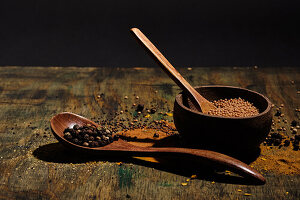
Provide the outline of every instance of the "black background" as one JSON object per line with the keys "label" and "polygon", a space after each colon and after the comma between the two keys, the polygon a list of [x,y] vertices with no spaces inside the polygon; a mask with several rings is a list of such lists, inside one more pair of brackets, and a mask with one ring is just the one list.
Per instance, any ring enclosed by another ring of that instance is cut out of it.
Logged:
{"label": "black background", "polygon": [[299,66],[300,41],[299,20],[299,4],[297,0],[286,1],[282,0],[247,0],[243,1],[223,0],[192,0],[188,1],[172,0],[153,0],[149,1],[135,0],[118,1],[114,0],[71,0],[0,0],[0,65],[43,66],[100,66],[123,67],[156,67],[155,63],[135,41],[129,31],[130,27],[139,27],[149,38],[175,66],[189,67],[204,66]]}

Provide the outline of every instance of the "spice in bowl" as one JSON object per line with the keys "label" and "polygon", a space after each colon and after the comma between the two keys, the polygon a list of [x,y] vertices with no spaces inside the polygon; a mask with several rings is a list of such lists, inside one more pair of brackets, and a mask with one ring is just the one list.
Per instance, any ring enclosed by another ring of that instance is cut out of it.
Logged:
{"label": "spice in bowl", "polygon": [[216,108],[209,111],[208,114],[217,116],[226,117],[247,117],[254,116],[259,114],[259,110],[251,103],[241,98],[235,98],[231,99],[222,99],[216,100],[212,102],[215,106]]}
{"label": "spice in bowl", "polygon": [[73,143],[81,146],[94,148],[92,147],[99,147],[107,145],[118,139],[118,137],[116,136],[112,137],[112,132],[108,129],[104,127],[99,126],[97,127],[93,125],[89,124],[84,125],[80,126],[76,124],[72,127],[74,128],[66,128],[64,131],[64,138]]}

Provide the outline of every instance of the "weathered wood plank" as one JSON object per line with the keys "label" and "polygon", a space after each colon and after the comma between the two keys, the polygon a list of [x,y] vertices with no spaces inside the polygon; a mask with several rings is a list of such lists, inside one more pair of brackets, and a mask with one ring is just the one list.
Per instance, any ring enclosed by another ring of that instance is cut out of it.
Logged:
{"label": "weathered wood plank", "polygon": [[[213,175],[200,177],[189,181],[187,186],[180,185],[193,174],[201,171],[205,174],[207,169],[203,168],[195,163],[173,160],[161,160],[157,163],[149,162],[134,158],[118,158],[94,157],[87,155],[80,155],[68,151],[58,143],[51,134],[49,127],[49,121],[52,116],[63,111],[73,112],[94,120],[111,119],[117,111],[131,109],[132,103],[142,103],[148,108],[154,106],[158,108],[158,112],[150,117],[157,119],[165,118],[171,121],[173,117],[160,115],[159,111],[166,112],[173,110],[173,99],[180,89],[158,68],[82,68],[70,67],[66,68],[54,67],[41,68],[37,67],[1,67],[0,72],[0,180],[0,199],[125,199],[129,198],[134,199],[223,199],[296,199],[300,197],[300,172],[295,175],[280,175],[266,172],[267,184],[262,186],[250,185],[240,179],[219,177]],[[300,69],[295,68],[227,68],[196,68],[189,70],[182,68],[178,70],[193,85],[209,85],[213,84],[238,86],[255,90],[264,94],[275,104],[285,104],[285,116],[289,122],[295,119],[299,120],[299,113],[294,110],[300,107],[299,94]],[[123,113],[124,118],[132,118],[132,113]],[[243,196],[249,192],[252,196]],[[118,166],[117,162],[124,162]],[[134,98],[139,95],[139,99]],[[123,98],[127,95],[128,99]]]}

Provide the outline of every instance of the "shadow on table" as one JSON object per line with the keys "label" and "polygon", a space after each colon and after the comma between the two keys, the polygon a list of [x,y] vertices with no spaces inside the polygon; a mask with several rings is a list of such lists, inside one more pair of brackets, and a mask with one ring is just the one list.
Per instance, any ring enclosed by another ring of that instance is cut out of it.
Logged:
{"label": "shadow on table", "polygon": [[[131,163],[147,167],[149,167],[168,172],[183,176],[189,177],[195,174],[198,179],[217,182],[246,185],[255,185],[260,184],[247,178],[246,178],[233,174],[224,173],[226,169],[210,165],[205,164],[198,161],[185,158],[159,157],[155,157],[155,159],[147,157],[125,157],[107,156],[99,155],[99,156],[83,154],[78,152],[71,151],[59,143],[54,143],[41,146],[34,151],[33,154],[36,158],[49,162],[60,163],[84,163],[92,161],[103,161],[114,162]],[[155,144],[155,146],[165,146],[163,140]],[[248,160],[242,160],[248,164],[254,157],[249,157]],[[168,140],[168,146],[173,146]],[[152,162],[154,160],[157,162]]]}

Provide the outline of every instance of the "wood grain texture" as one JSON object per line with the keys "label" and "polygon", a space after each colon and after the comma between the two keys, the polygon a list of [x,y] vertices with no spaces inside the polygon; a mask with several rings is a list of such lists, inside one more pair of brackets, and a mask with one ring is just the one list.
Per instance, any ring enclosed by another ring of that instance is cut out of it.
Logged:
{"label": "wood grain texture", "polygon": [[[111,119],[113,113],[125,109],[126,105],[134,103],[142,103],[147,107],[154,105],[161,109],[151,118],[160,119],[159,111],[172,110],[175,95],[181,90],[158,68],[82,68],[70,67],[66,68],[54,67],[41,68],[37,67],[1,67],[0,72],[0,118],[0,199],[129,199],[185,199],[300,199],[300,175],[282,175],[266,173],[267,183],[262,186],[252,185],[238,178],[210,174],[208,169],[196,163],[176,160],[170,158],[154,163],[135,158],[118,158],[98,157],[70,152],[57,142],[50,132],[49,121],[55,114],[66,111],[79,114],[93,120],[104,119]],[[190,70],[179,68],[179,72],[194,86],[201,85],[229,85],[252,89],[265,95],[276,105],[284,104],[288,121],[299,120],[299,112],[295,112],[295,108],[300,108],[299,93],[300,70],[296,68],[239,68],[225,67],[223,68],[194,68]],[[189,181],[187,186],[180,185],[192,175],[201,172],[203,176]],[[125,102],[124,98],[125,94],[129,97]],[[245,196],[244,193],[250,193],[252,196]],[[134,98],[133,94],[138,95],[139,99]],[[171,120],[172,116],[164,118]],[[128,118],[133,116],[128,113]],[[117,164],[123,162],[122,166]]]}

